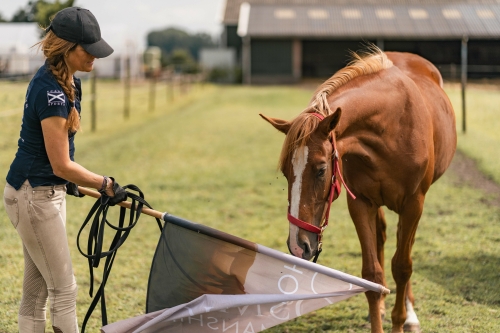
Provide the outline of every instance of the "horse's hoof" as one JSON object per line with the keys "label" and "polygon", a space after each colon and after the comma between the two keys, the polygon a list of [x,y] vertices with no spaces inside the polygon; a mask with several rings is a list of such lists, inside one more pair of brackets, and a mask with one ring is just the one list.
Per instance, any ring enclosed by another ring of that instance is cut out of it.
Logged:
{"label": "horse's hoof", "polygon": [[404,324],[404,332],[421,333],[420,325],[418,324]]}

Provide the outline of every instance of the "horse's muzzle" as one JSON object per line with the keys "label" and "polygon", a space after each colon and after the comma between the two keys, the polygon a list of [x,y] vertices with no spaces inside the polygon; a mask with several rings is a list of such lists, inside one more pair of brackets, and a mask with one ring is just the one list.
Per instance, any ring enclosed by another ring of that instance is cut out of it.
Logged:
{"label": "horse's muzzle", "polygon": [[[290,234],[287,241],[288,248],[291,254],[295,256],[303,259],[308,260],[312,259],[315,255],[317,250],[317,235],[303,230],[300,230],[296,236],[297,240],[296,245],[292,247],[290,241]],[[315,239],[311,243],[311,237]],[[308,234],[312,235],[310,238]]]}

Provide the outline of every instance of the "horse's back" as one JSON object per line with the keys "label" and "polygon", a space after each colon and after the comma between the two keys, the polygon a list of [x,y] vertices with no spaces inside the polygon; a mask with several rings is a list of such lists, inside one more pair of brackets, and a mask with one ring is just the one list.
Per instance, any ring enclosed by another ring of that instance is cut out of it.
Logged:
{"label": "horse's back", "polygon": [[415,54],[410,53],[394,52],[385,52],[388,57],[393,63],[397,67],[404,73],[415,81],[419,79],[425,78],[429,79],[441,87],[443,87],[443,82],[442,77],[438,69],[429,61]]}
{"label": "horse's back", "polygon": [[386,52],[387,56],[393,63],[397,67],[407,76],[414,81],[419,89],[425,104],[432,118],[433,129],[434,153],[434,169],[433,182],[439,178],[446,170],[451,162],[455,152],[457,139],[456,132],[455,115],[450,101],[443,89],[443,81],[440,73],[436,67],[429,61],[417,55],[409,53],[390,52]]}

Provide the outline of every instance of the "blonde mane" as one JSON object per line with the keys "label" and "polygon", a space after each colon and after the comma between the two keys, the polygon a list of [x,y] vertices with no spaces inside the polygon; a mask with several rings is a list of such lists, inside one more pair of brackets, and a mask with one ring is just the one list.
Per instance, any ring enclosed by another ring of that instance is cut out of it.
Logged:
{"label": "blonde mane", "polygon": [[316,128],[320,120],[316,117],[311,115],[311,113],[319,113],[325,117],[332,114],[327,98],[337,89],[357,77],[370,74],[376,73],[382,70],[393,66],[392,62],[387,57],[379,48],[374,45],[369,45],[367,51],[361,53],[351,52],[352,60],[347,66],[341,69],[317,88],[307,108],[298,115],[291,123],[292,124],[285,139],[280,156],[278,167],[282,169],[291,154],[296,148],[304,146],[307,142],[311,134]]}

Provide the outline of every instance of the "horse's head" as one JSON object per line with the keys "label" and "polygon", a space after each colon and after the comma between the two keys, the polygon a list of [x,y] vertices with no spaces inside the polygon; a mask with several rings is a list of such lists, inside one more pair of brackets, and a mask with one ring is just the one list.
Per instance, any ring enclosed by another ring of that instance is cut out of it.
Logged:
{"label": "horse's head", "polygon": [[288,182],[289,213],[288,217],[289,223],[289,236],[287,242],[290,251],[293,255],[308,260],[314,257],[321,248],[321,234],[325,226],[322,221],[327,222],[329,210],[331,202],[340,191],[339,183],[334,178],[336,161],[334,144],[335,140],[333,132],[339,121],[341,113],[340,108],[326,117],[317,113],[304,112],[290,122],[260,115],[278,130],[286,135],[281,154],[279,165]]}

